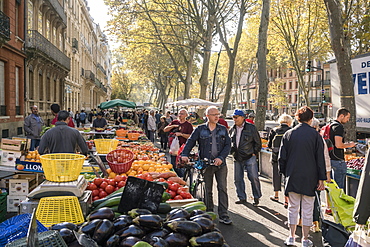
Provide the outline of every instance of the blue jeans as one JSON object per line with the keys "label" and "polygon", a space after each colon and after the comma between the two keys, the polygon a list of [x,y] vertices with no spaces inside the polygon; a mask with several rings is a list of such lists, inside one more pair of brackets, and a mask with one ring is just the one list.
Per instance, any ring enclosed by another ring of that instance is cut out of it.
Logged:
{"label": "blue jeans", "polygon": [[346,162],[342,160],[331,160],[332,174],[331,172],[332,177],[337,184],[339,188],[340,188],[344,189],[345,185],[345,181],[347,170]]}
{"label": "blue jeans", "polygon": [[236,161],[234,163],[234,183],[236,187],[237,197],[238,195],[239,200],[246,200],[247,197],[245,192],[244,171],[245,170],[246,170],[248,178],[251,184],[252,188],[253,197],[255,198],[259,198],[262,196],[260,182],[258,172],[258,167],[257,163],[256,156],[252,156],[250,159],[241,161],[242,162]]}
{"label": "blue jeans", "polygon": [[155,131],[148,130],[149,136],[148,136],[150,141],[151,141],[153,144],[155,140],[154,135]]}
{"label": "blue jeans", "polygon": [[40,143],[40,139],[31,139],[31,144],[29,149],[30,151],[34,151],[36,147],[38,147]]}

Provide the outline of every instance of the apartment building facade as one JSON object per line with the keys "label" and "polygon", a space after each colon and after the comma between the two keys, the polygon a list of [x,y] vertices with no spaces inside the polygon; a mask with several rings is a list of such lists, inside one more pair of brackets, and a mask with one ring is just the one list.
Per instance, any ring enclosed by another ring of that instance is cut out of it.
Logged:
{"label": "apartment building facade", "polygon": [[0,137],[8,137],[22,134],[25,108],[24,101],[24,84],[25,60],[26,56],[23,49],[25,37],[25,29],[24,20],[25,2],[20,0],[8,1],[10,0],[0,0],[0,131]]}

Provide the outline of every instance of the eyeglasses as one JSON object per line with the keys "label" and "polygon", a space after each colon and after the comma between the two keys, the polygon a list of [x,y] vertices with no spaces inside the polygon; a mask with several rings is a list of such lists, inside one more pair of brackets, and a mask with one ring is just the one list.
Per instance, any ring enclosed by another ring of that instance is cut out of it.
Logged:
{"label": "eyeglasses", "polygon": [[239,116],[240,115],[236,115],[232,117],[235,119],[239,117]]}
{"label": "eyeglasses", "polygon": [[208,116],[220,116],[220,114],[208,114]]}

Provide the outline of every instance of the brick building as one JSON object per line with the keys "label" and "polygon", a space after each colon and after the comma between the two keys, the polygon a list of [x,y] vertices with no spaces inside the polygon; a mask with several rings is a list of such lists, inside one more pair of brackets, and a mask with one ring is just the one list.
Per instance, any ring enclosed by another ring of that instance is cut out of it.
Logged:
{"label": "brick building", "polygon": [[24,52],[25,29],[24,22],[25,1],[19,0],[10,1],[8,0],[0,0],[0,131],[0,137],[9,137],[23,134],[23,125],[25,109],[24,100],[24,84],[25,60],[26,56]]}

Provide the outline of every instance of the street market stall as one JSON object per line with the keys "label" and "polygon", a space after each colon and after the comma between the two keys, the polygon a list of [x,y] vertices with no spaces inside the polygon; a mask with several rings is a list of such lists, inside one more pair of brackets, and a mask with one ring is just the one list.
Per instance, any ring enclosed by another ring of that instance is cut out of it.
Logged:
{"label": "street market stall", "polygon": [[[203,202],[194,199],[188,191],[188,186],[172,169],[172,165],[166,160],[165,155],[148,140],[141,130],[134,126],[127,125],[124,129],[119,127],[106,133],[112,139],[95,139],[97,133],[81,130],[80,133],[90,137],[87,141],[93,159],[87,159],[81,154],[48,154],[39,156],[37,152],[25,152],[13,165],[12,169],[28,170],[30,172],[37,172],[45,176],[45,180],[34,189],[22,190],[25,196],[14,207],[19,215],[14,217],[23,217],[18,230],[0,232],[0,246],[18,246],[28,240],[22,238],[32,226],[31,216],[33,211],[38,227],[32,228],[39,238],[39,242],[47,236],[48,240],[61,242],[61,246],[73,245],[84,246],[160,246],[196,246],[207,243],[216,243],[221,247],[225,242],[221,233],[214,231],[216,215],[212,212],[205,212],[206,208]],[[13,217],[0,224],[0,228],[5,228],[17,219]],[[183,222],[177,223],[177,218],[187,218]]]}

